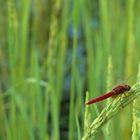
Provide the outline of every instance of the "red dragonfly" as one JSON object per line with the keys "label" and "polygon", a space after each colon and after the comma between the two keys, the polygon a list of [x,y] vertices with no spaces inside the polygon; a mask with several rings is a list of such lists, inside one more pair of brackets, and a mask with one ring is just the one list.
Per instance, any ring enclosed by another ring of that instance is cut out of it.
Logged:
{"label": "red dragonfly", "polygon": [[92,99],[87,102],[86,105],[89,105],[103,100],[107,99],[107,98],[115,96],[121,94],[125,93],[125,92],[130,90],[131,88],[129,85],[125,84],[121,84],[119,85],[112,89],[113,90],[103,95]]}

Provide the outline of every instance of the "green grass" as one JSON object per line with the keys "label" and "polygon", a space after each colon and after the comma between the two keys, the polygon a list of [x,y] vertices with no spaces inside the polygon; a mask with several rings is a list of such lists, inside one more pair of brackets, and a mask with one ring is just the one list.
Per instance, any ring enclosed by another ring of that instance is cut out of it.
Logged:
{"label": "green grass", "polygon": [[[118,96],[115,100],[111,102],[104,108],[100,114],[92,123],[87,126],[88,127],[87,130],[86,134],[84,135],[83,140],[89,139],[91,137],[95,137],[96,132],[97,133],[101,126],[102,126],[107,123],[110,123],[110,119],[111,121],[112,117],[116,115],[116,113],[117,113],[125,107],[135,99],[139,97],[140,93],[140,84],[139,82],[134,85],[133,86],[130,91],[125,93],[125,95],[121,94],[123,95]],[[135,119],[135,120],[138,124],[138,120]],[[108,135],[108,133],[105,134]],[[137,131],[138,133],[138,130]],[[109,137],[108,138],[109,140]]]}
{"label": "green grass", "polygon": [[[88,0],[78,0],[74,1],[70,0],[65,1],[59,0],[38,1],[24,0],[10,0],[4,1],[0,0],[1,15],[0,22],[0,78],[0,109],[1,113],[0,120],[0,139],[11,140],[52,140],[66,139],[73,140],[80,139],[90,133],[94,128],[95,127],[88,128],[94,122],[101,116],[100,112],[104,112],[110,102],[102,102],[86,107],[84,105],[86,97],[89,99],[102,94],[109,90],[118,83],[119,79],[124,80],[132,76],[136,77],[140,60],[140,40],[139,42],[140,34],[139,30],[140,22],[140,16],[139,12],[140,6],[140,2],[134,0],[116,1],[102,0],[96,1]],[[134,140],[139,136],[137,124],[139,111],[136,110],[139,101],[136,100],[133,104],[125,108],[123,112],[116,109],[115,113],[110,112],[115,106],[110,106],[109,110],[112,120],[108,119],[107,124],[102,128],[103,123],[99,125],[102,129],[97,131],[96,135],[92,134],[96,137],[93,139],[109,139],[109,137],[114,140],[119,139],[128,140],[131,136]],[[127,105],[123,101],[131,102],[133,98],[130,97],[120,101],[118,106],[123,104]],[[133,85],[140,80],[135,79],[133,80],[128,80],[128,84]],[[132,96],[138,95],[138,91]],[[114,102],[114,104],[118,101],[118,97]],[[108,132],[112,130],[111,134]]]}

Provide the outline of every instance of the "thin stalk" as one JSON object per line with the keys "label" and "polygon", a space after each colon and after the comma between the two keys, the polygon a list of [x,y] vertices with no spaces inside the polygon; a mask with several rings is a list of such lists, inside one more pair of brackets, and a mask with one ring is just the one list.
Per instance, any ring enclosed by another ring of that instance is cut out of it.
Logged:
{"label": "thin stalk", "polygon": [[55,80],[55,70],[56,64],[54,64],[54,63],[56,56],[56,52],[58,40],[57,35],[58,35],[59,23],[59,16],[61,8],[61,0],[56,0],[53,5],[51,18],[50,27],[49,41],[48,46],[48,55],[47,68],[48,72],[47,74],[49,82],[49,90],[51,102],[51,108],[52,126],[52,139],[57,140],[61,139],[60,138],[59,125],[59,97],[57,101],[56,96],[59,96],[56,92]]}
{"label": "thin stalk", "polygon": [[[132,140],[139,140],[140,138],[140,108],[139,110],[140,104],[140,97],[138,98],[137,99],[133,101],[133,117],[132,132]],[[139,70],[137,78],[137,81],[140,82],[140,63],[139,65]]]}
{"label": "thin stalk", "polygon": [[[108,91],[112,90],[109,88],[111,88],[113,83],[112,84],[113,79],[112,75],[113,77],[112,70],[113,72],[112,58],[113,57],[109,56],[108,61],[108,68],[107,72],[108,70],[107,79],[107,91]],[[106,135],[107,139],[111,139],[111,138],[112,134],[111,136],[112,132],[111,134],[112,125],[112,121],[108,121],[108,122],[105,129],[106,133]],[[108,104],[112,101],[110,100],[111,99],[107,100],[107,104]]]}

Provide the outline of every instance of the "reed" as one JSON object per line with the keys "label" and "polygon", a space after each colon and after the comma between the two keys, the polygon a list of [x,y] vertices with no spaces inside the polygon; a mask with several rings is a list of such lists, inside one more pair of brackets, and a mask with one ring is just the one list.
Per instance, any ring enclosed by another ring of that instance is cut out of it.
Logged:
{"label": "reed", "polygon": [[[52,139],[54,140],[67,139],[71,140],[89,137],[89,135],[95,136],[94,139],[108,139],[109,135],[110,125],[106,125],[100,132],[100,128],[113,117],[115,116],[116,122],[112,120],[111,123],[113,126],[111,137],[113,139],[128,139],[131,135],[131,123],[134,123],[132,128],[133,132],[132,137],[136,137],[136,131],[135,126],[136,122],[136,110],[133,111],[133,122],[131,119],[132,110],[127,108],[121,115],[116,116],[122,106],[126,106],[139,95],[139,85],[131,80],[129,83],[134,91],[134,94],[126,94],[129,96],[116,98],[112,104],[107,102],[107,106],[103,106],[103,102],[98,104],[86,107],[85,104],[85,97],[89,99],[100,95],[111,89],[120,77],[126,79],[131,76],[136,75],[140,58],[139,54],[140,50],[139,32],[140,18],[139,12],[140,6],[140,2],[135,0],[121,1],[116,1],[102,0],[96,1],[78,0],[74,1],[70,0],[65,1],[59,0],[36,1],[26,0],[10,0],[4,1],[0,0],[0,6],[1,10],[0,15],[0,76],[0,109],[1,113],[0,120],[0,139],[15,140],[36,140],[48,140]],[[133,108],[139,104],[135,100]],[[129,115],[130,117],[125,117]]]}

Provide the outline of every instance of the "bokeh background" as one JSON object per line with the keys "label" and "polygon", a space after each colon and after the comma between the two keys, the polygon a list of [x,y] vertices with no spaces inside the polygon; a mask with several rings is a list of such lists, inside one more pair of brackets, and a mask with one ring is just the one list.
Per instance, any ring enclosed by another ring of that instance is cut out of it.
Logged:
{"label": "bokeh background", "polygon": [[[140,1],[136,0],[65,0],[5,0],[7,1],[0,0],[0,88],[0,140],[7,140],[75,140],[80,139],[84,134],[84,125],[85,99],[87,90],[90,98],[95,97],[104,93],[119,83],[124,83],[134,84],[136,78],[130,77],[136,77],[140,58]],[[131,138],[132,120],[132,110],[130,105],[113,118],[110,140],[127,140]],[[94,120],[105,105],[106,101],[90,106],[91,119]],[[101,129],[96,135],[95,139],[100,140],[107,138]]]}

